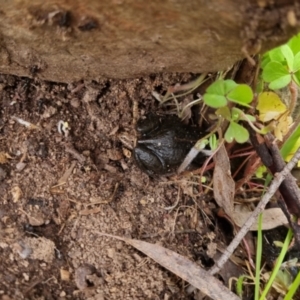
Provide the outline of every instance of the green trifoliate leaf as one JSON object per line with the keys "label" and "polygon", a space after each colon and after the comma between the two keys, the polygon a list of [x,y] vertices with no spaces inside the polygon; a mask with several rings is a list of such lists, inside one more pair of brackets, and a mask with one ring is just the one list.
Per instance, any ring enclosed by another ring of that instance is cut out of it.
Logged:
{"label": "green trifoliate leaf", "polygon": [[241,85],[237,85],[232,91],[228,93],[227,98],[227,99],[231,101],[239,104],[244,106],[248,106],[247,104],[251,102],[253,98],[253,94],[252,90],[248,85],[244,84],[239,84]]}
{"label": "green trifoliate leaf", "polygon": [[286,75],[273,81],[269,84],[269,88],[273,90],[281,89],[282,88],[286,86],[291,82],[292,78],[293,77],[289,74],[287,75]]}
{"label": "green trifoliate leaf", "polygon": [[263,80],[264,80],[267,82],[271,82],[289,74],[289,72],[285,66],[278,62],[271,61],[271,62],[267,64],[262,73]]}
{"label": "green trifoliate leaf", "polygon": [[217,108],[225,106],[227,104],[227,100],[226,100],[225,96],[214,94],[205,93],[203,97],[204,103],[208,106],[215,108]]}
{"label": "green trifoliate leaf", "polygon": [[288,45],[284,45],[280,47],[281,49],[281,51],[283,55],[286,60],[289,70],[293,70],[294,59],[294,55],[291,49]]}

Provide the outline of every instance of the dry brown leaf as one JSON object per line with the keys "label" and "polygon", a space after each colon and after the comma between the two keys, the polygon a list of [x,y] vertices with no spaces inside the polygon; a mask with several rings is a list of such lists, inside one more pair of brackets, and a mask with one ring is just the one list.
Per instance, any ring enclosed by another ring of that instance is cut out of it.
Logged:
{"label": "dry brown leaf", "polygon": [[19,201],[22,195],[22,192],[19,186],[15,186],[11,189],[12,199],[13,203],[15,203]]}
{"label": "dry brown leaf", "polygon": [[100,212],[102,210],[101,207],[95,207],[97,208],[89,209],[84,209],[80,211],[80,215],[87,216],[87,215],[96,214]]}
{"label": "dry brown leaf", "polygon": [[69,281],[70,279],[70,272],[61,268],[60,271],[60,276],[61,280],[65,281]]}
{"label": "dry brown leaf", "polygon": [[8,162],[8,159],[11,159],[11,157],[8,153],[4,152],[0,152],[0,164],[4,164]]}
{"label": "dry brown leaf", "polygon": [[223,283],[218,280],[196,264],[184,257],[174,252],[159,245],[155,244],[151,244],[143,241],[131,239],[124,238],[103,233],[100,233],[101,235],[108,236],[119,239],[124,241],[148,256],[165,268],[172,272],[198,289],[202,292],[207,295],[213,299],[219,299],[223,300],[225,299],[236,300],[241,299],[222,284]]}
{"label": "dry brown leaf", "polygon": [[31,212],[31,213],[27,215],[29,224],[32,226],[40,226],[44,224],[45,222],[44,215],[40,212]]}
{"label": "dry brown leaf", "polygon": [[[271,209],[267,209],[262,212],[262,230],[269,230],[277,227],[280,226],[288,224],[288,221],[286,217],[280,208],[269,208]],[[239,205],[235,207],[235,211],[233,212],[232,219],[237,226],[242,227],[252,213],[251,211],[245,211],[241,210],[241,206]],[[257,231],[258,229],[258,222],[255,222],[250,229],[252,231]]]}
{"label": "dry brown leaf", "polygon": [[233,213],[234,203],[235,183],[231,176],[230,166],[230,162],[224,145],[222,145],[219,150],[214,157],[215,165],[213,177],[213,185],[214,197],[219,206],[223,208],[226,214],[231,217]]}

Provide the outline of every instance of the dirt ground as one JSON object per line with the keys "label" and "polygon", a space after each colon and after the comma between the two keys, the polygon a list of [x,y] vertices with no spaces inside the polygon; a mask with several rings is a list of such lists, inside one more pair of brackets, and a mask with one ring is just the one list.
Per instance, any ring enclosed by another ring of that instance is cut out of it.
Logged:
{"label": "dirt ground", "polygon": [[[186,290],[187,284],[127,244],[110,237],[102,237],[100,232],[157,243],[207,267],[211,265],[211,247],[219,233],[214,224],[211,212],[215,205],[203,197],[196,184],[190,184],[190,178],[182,177],[176,178],[164,177],[150,178],[136,167],[130,156],[131,152],[117,137],[121,134],[134,135],[134,126],[136,119],[150,111],[168,112],[167,107],[161,107],[151,94],[152,90],[162,93],[171,85],[181,82],[187,82],[195,78],[190,74],[157,75],[147,78],[123,81],[79,82],[67,85],[10,76],[0,75],[0,235],[0,296],[2,300],[16,299],[200,299],[197,293],[188,294]],[[167,209],[178,201],[175,209]]]}

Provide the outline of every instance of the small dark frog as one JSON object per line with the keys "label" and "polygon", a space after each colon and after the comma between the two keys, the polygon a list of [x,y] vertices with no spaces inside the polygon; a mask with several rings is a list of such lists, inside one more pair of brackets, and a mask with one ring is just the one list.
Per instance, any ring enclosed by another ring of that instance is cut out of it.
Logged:
{"label": "small dark frog", "polygon": [[133,151],[133,155],[138,167],[149,175],[160,174],[169,174],[175,172],[197,140],[198,140],[204,135],[198,128],[183,124],[177,116],[164,116],[160,117],[150,113],[145,119],[140,119],[137,123],[137,131],[140,135],[136,146]]}

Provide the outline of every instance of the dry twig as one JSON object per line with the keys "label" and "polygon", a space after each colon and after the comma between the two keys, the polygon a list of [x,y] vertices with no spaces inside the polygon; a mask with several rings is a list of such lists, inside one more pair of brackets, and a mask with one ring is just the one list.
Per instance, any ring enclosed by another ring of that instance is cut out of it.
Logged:
{"label": "dry twig", "polygon": [[250,216],[241,229],[227,248],[224,253],[211,269],[209,273],[212,275],[216,274],[223,266],[229,258],[240,243],[253,224],[255,222],[256,222],[259,215],[264,209],[266,205],[277,190],[284,179],[289,175],[291,171],[300,159],[300,147],[291,160],[284,168],[281,172],[275,174],[274,178],[268,190],[264,195],[262,199]]}

